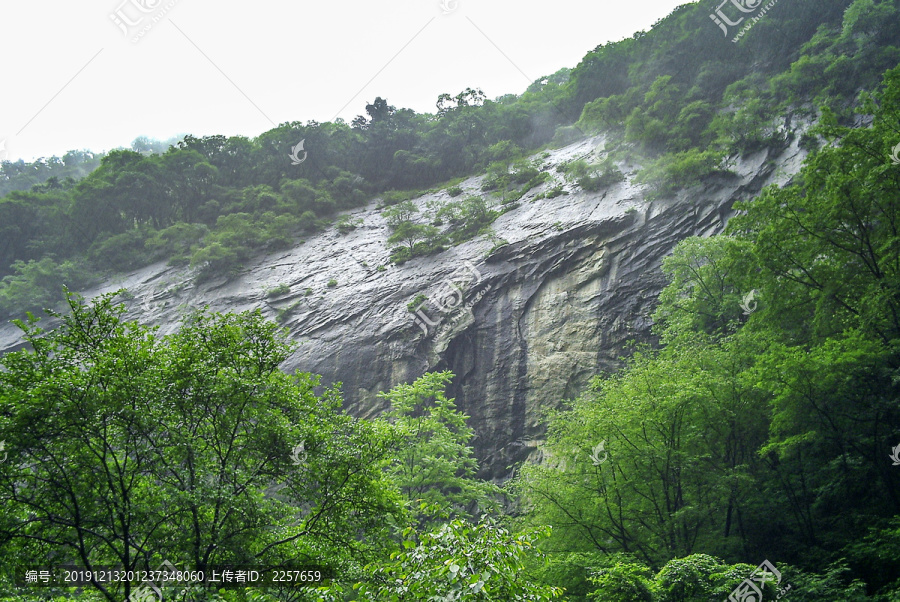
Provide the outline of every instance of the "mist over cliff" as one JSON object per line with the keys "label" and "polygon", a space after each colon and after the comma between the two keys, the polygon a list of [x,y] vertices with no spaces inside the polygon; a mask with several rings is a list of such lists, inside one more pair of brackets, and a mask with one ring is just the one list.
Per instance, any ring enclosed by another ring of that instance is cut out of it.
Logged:
{"label": "mist over cliff", "polygon": [[[284,364],[284,370],[320,373],[324,384],[341,382],[347,407],[357,415],[371,417],[385,408],[376,394],[435,370],[451,370],[456,376],[449,389],[477,434],[474,444],[486,476],[506,478],[514,465],[533,455],[543,436],[542,411],[578,395],[596,374],[615,370],[632,343],[651,342],[651,314],[664,283],[660,263],[683,238],[721,233],[735,201],[749,199],[769,183],[785,184],[796,171],[806,153],[797,146],[802,131],[792,132],[793,144],[734,159],[730,172],[711,177],[671,196],[649,200],[634,179],[639,165],[619,165],[625,179],[599,191],[584,191],[556,168],[577,159],[599,164],[606,158],[602,134],[532,157],[549,179],[530,191],[493,223],[490,232],[428,257],[392,265],[387,241],[390,229],[376,201],[346,214],[359,225],[345,233],[332,227],[283,252],[254,257],[236,276],[224,275],[197,283],[194,270],[158,263],[119,276],[83,293],[89,297],[123,288],[128,290],[129,317],[159,327],[162,333],[174,332],[182,316],[203,306],[222,313],[261,309],[266,317],[281,322],[300,346]],[[445,190],[412,199],[422,212],[451,198]],[[1,350],[16,349],[19,330],[9,323],[0,330]],[[462,194],[480,194],[485,175],[462,180]],[[539,197],[558,186],[566,193],[552,198]]]}

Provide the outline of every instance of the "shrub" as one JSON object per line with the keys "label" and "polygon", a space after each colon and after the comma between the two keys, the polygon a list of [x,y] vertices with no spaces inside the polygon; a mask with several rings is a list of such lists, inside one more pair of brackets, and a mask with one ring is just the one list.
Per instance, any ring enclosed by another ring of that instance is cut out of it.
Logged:
{"label": "shrub", "polygon": [[[716,592],[716,580],[713,576],[725,568],[719,559],[703,554],[697,554],[682,558],[670,560],[659,572],[656,577],[656,586],[660,602],[699,602],[709,600]],[[752,567],[746,567],[752,571]]]}
{"label": "shrub", "polygon": [[802,134],[799,141],[799,147],[807,151],[812,152],[819,149],[820,143],[818,136],[807,131]]}
{"label": "shrub", "polygon": [[313,211],[316,207],[316,202],[317,190],[307,179],[299,179],[297,180],[286,180],[282,181],[280,186],[283,197],[286,204],[294,214],[301,214],[307,211]]}
{"label": "shrub", "polygon": [[622,129],[633,108],[639,103],[643,94],[640,86],[630,87],[624,94],[616,94],[603,98],[598,98],[585,104],[580,118],[576,125],[586,132],[596,132],[602,130],[614,131]]}
{"label": "shrub", "polygon": [[390,227],[395,230],[403,224],[411,222],[415,213],[419,212],[418,206],[411,201],[405,200],[398,203],[383,211],[382,216],[387,222]]}
{"label": "shrub", "polygon": [[521,189],[512,191],[502,200],[502,204],[514,203],[519,200],[532,189],[550,180],[552,176],[547,172],[540,172],[529,180]]}
{"label": "shrub", "polygon": [[306,211],[301,214],[299,218],[298,227],[303,230],[310,231],[316,230],[318,227],[318,222],[315,213],[311,211]]}
{"label": "shrub", "polygon": [[236,275],[242,260],[249,256],[249,250],[245,247],[228,247],[219,242],[213,242],[194,252],[191,259],[191,266],[199,268],[198,279],[202,281],[218,274],[225,273],[229,276]]}
{"label": "shrub", "polygon": [[772,139],[777,129],[775,124],[784,118],[773,115],[771,106],[761,98],[745,98],[738,87],[728,99],[731,103],[739,108],[733,111],[723,111],[712,118],[709,128],[710,132],[717,136],[717,145],[728,149],[730,153],[748,154],[764,148],[776,141]]}
{"label": "shrub", "polygon": [[705,177],[716,174],[732,173],[721,166],[724,157],[723,153],[715,151],[700,151],[695,149],[685,152],[665,155],[649,165],[638,174],[637,181],[648,185],[652,188],[648,198],[656,198],[674,193],[678,190],[699,184]]}
{"label": "shrub", "polygon": [[522,149],[512,142],[508,140],[502,140],[490,146],[485,153],[487,160],[493,163],[507,163],[514,160],[522,154]]}
{"label": "shrub", "polygon": [[515,184],[522,184],[531,180],[539,176],[540,172],[538,168],[532,163],[524,159],[520,159],[514,163],[511,174],[511,182]]}
{"label": "shrub", "polygon": [[823,574],[811,574],[792,567],[783,571],[790,571],[790,584],[784,584],[790,593],[790,600],[800,602],[812,602],[822,600],[840,600],[846,602],[863,602],[867,600],[884,600],[885,602],[897,600],[895,588],[893,597],[889,590],[885,590],[883,596],[871,598],[866,595],[866,587],[865,583],[854,577],[854,572],[841,560],[827,567]]}
{"label": "shrub", "polygon": [[292,246],[294,239],[294,233],[296,230],[299,222],[298,218],[288,214],[277,215],[273,212],[266,212],[258,219],[258,227],[263,233],[264,243],[261,245],[268,250],[274,250],[288,248]]}
{"label": "shrub", "polygon": [[551,141],[551,145],[558,147],[564,146],[581,139],[585,137],[585,133],[575,126],[561,126],[557,128]]}
{"label": "shrub", "polygon": [[276,314],[276,320],[280,323],[284,323],[293,313],[300,304],[299,298],[288,306],[279,310]]}
{"label": "shrub", "polygon": [[578,160],[566,165],[567,179],[575,183],[585,191],[599,191],[625,179],[624,175],[619,171],[611,157],[607,157],[602,162],[589,165],[585,160]]}
{"label": "shrub", "polygon": [[[446,218],[449,222],[449,229],[447,233],[451,241],[455,244],[468,240],[475,236],[494,221],[500,213],[490,208],[485,198],[479,195],[470,195],[463,200],[450,202],[440,209],[437,214],[437,218]],[[511,198],[511,202],[517,200]]]}
{"label": "shrub", "polygon": [[[241,192],[241,200],[238,205],[234,210],[251,212],[262,211],[267,211],[272,209],[282,202],[282,197],[278,194],[268,185],[259,185],[244,188]],[[208,209],[214,209],[215,205],[210,205],[204,213],[210,213]]]}
{"label": "shrub", "polygon": [[421,196],[420,191],[401,191],[394,190],[385,192],[381,196],[381,204],[380,208],[387,206],[392,206],[405,201]]}
{"label": "shrub", "polygon": [[14,274],[4,277],[0,283],[0,315],[15,317],[23,316],[28,311],[35,311],[52,307],[64,299],[63,291],[65,287],[73,289],[80,288],[91,282],[91,275],[83,264],[72,261],[57,262],[51,257],[45,257],[38,261],[17,261],[12,264]]}
{"label": "shrub", "polygon": [[545,198],[550,199],[555,198],[559,196],[568,194],[564,189],[562,184],[558,184],[541,194],[536,197],[536,199]]}
{"label": "shrub", "polygon": [[445,191],[449,194],[448,195],[452,197],[456,197],[462,194],[463,190],[460,186],[454,186],[449,188]]}
{"label": "shrub", "polygon": [[409,312],[413,313],[418,310],[422,303],[427,300],[426,295],[420,293],[409,303],[407,305]]}
{"label": "shrub", "polygon": [[598,588],[589,596],[593,600],[611,602],[655,602],[653,591],[653,576],[651,570],[643,564],[625,561],[617,561],[614,565],[597,571],[588,579]]}
{"label": "shrub", "polygon": [[[387,600],[531,600],[537,602],[545,602],[561,597],[562,589],[535,583],[524,573],[525,563],[538,555],[536,542],[549,534],[549,529],[514,535],[505,529],[485,520],[473,525],[461,520],[454,520],[437,529],[417,536],[409,529],[404,534],[404,546],[402,550],[392,553],[389,560],[374,568],[373,578],[353,585],[355,599],[362,601]],[[331,591],[338,594],[341,586],[332,586]]]}
{"label": "shrub", "polygon": [[504,206],[503,210],[505,213],[509,204],[517,204],[517,203],[527,191],[527,189],[522,189],[513,191],[507,195],[501,201],[501,205]]}
{"label": "shrub", "polygon": [[284,295],[289,293],[291,289],[289,285],[282,283],[275,287],[266,291],[267,298],[271,298]]}
{"label": "shrub", "polygon": [[200,244],[204,237],[209,234],[209,228],[203,224],[177,223],[163,230],[156,231],[144,242],[145,250],[149,251],[150,257],[154,260],[162,259],[168,257],[170,265],[185,265],[189,264],[192,248]]}
{"label": "shrub", "polygon": [[[190,265],[200,268],[198,276],[201,280],[223,272],[230,276],[235,276],[241,263],[250,257],[253,249],[261,246],[267,242],[267,229],[263,227],[247,213],[236,213],[222,216],[217,220],[216,229],[204,239],[205,245],[192,253]],[[265,214],[267,219],[274,218],[274,214]]]}
{"label": "shrub", "polygon": [[336,287],[338,283],[337,280],[332,278],[332,279],[329,280],[327,284],[327,287],[332,288]]}
{"label": "shrub", "polygon": [[117,271],[124,271],[147,264],[149,258],[145,250],[145,244],[150,234],[149,228],[133,228],[120,234],[110,236],[104,239],[99,239],[92,244],[87,254],[90,262],[98,269],[111,269]]}
{"label": "shrub", "polygon": [[347,214],[343,214],[337,220],[335,226],[339,233],[344,235],[360,226],[363,222],[362,218],[353,218]]}
{"label": "shrub", "polygon": [[440,235],[438,230],[433,226],[425,224],[419,224],[409,221],[405,221],[398,224],[387,241],[390,245],[394,245],[394,250],[402,248],[408,251],[406,258],[427,254],[437,249],[440,245]]}
{"label": "shrub", "polygon": [[392,249],[390,257],[391,261],[397,264],[401,264],[409,260],[412,256],[410,249],[407,247],[400,246]]}
{"label": "shrub", "polygon": [[510,243],[506,240],[501,238],[497,238],[492,240],[493,246],[486,252],[485,257],[489,257],[501,248],[508,245]]}

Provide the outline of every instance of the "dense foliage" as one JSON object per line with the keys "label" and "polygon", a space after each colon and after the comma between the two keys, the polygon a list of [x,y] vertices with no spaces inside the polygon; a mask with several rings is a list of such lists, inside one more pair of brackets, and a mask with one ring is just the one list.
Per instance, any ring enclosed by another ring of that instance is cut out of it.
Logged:
{"label": "dense foliage", "polygon": [[[77,288],[106,272],[128,269],[161,259],[194,266],[200,278],[233,273],[254,254],[295,244],[303,234],[326,226],[338,212],[380,197],[386,207],[414,197],[417,191],[444,185],[452,192],[459,177],[487,171],[481,193],[393,225],[389,244],[398,263],[488,232],[489,222],[550,176],[523,157],[549,144],[562,144],[603,128],[616,158],[645,166],[638,179],[662,196],[711,176],[728,177],[727,156],[786,143],[791,117],[827,101],[845,118],[859,90],[876,87],[880,74],[900,60],[900,13],[892,0],[827,0],[780,3],[734,44],[709,19],[709,8],[700,4],[681,6],[647,32],[593,49],[576,67],[536,80],[524,93],[490,100],[478,89],[439,96],[434,114],[417,114],[377,98],[351,123],[288,122],[255,137],[187,136],[164,151],[147,139],[137,139],[130,150],[114,150],[100,159],[81,152],[29,164],[0,162],[0,252],[0,314],[17,316],[60,299],[58,282]],[[601,166],[573,165],[570,179],[587,190],[596,190],[622,179],[612,162]],[[291,164],[290,151],[302,139],[308,154],[300,165]],[[558,186],[541,193],[552,199],[563,192]],[[356,226],[345,221],[335,224],[343,233]]]}
{"label": "dense foliage", "polygon": [[[8,587],[13,574],[33,567],[74,563],[89,570],[104,566],[151,570],[166,562],[198,570],[221,565],[318,566],[342,577],[373,578],[363,567],[386,558],[404,529],[407,542],[411,532],[452,514],[470,519],[481,508],[496,507],[497,487],[474,480],[477,466],[466,443],[473,434],[444,391],[450,373],[434,373],[384,394],[392,409],[384,419],[366,421],[344,414],[337,388],[315,393],[319,379],[307,374],[286,375],[278,369],[293,347],[276,325],[253,313],[226,315],[198,312],[187,319],[177,334],[159,338],[152,329],[121,319],[124,308],[109,294],[89,304],[69,294],[69,311],[55,330],[43,331],[34,320],[19,323],[31,348],[0,357],[0,435],[5,456],[0,465],[0,570]],[[532,538],[508,535],[500,528],[486,523],[473,533],[457,522],[452,535],[459,540],[472,536],[471,548],[491,555],[510,545],[510,562],[520,562]],[[135,592],[131,584],[96,584],[93,589],[105,600],[123,600]],[[518,578],[506,591],[542,587]],[[187,599],[200,599],[210,592],[186,592]],[[439,536],[423,530],[422,541]]]}
{"label": "dense foliage", "polygon": [[[841,128],[827,111],[815,133],[828,143],[812,154],[791,186],[767,188],[759,197],[740,204],[724,235],[684,240],[663,266],[672,283],[662,292],[655,320],[663,347],[635,354],[622,372],[598,378],[591,389],[551,420],[547,449],[552,461],[524,467],[516,485],[531,510],[524,522],[555,527],[546,549],[554,554],[628,554],[635,559],[621,578],[644,584],[647,567],[670,566],[672,559],[700,553],[753,563],[767,559],[816,573],[830,567],[826,581],[851,588],[836,598],[894,600],[900,593],[898,518],[900,514],[900,462],[892,462],[892,450],[900,450],[900,354],[900,255],[896,227],[900,219],[900,167],[891,160],[892,149],[900,142],[900,68],[886,75],[884,90],[863,104],[874,119],[870,128]],[[595,580],[588,566],[570,578],[573,585]],[[792,591],[791,599],[819,599],[808,590]],[[658,592],[620,599],[667,599]]]}
{"label": "dense foliage", "polygon": [[[577,600],[672,602],[744,599],[755,586],[763,599],[900,601],[900,470],[890,457],[900,449],[900,167],[889,159],[900,138],[900,13],[896,1],[782,2],[735,43],[721,38],[704,5],[683,5],[648,32],[594,49],[577,67],[540,79],[521,95],[488,100],[478,89],[439,96],[435,115],[419,115],[378,98],[353,123],[286,123],[256,138],[188,137],[164,151],[143,140],[102,157],[3,165],[0,202],[0,313],[22,315],[29,306],[54,305],[61,282],[77,288],[104,270],[123,270],[157,259],[194,267],[201,278],[236,271],[252,254],[293,244],[300,235],[326,226],[339,212],[379,197],[394,261],[407,261],[488,232],[491,221],[549,178],[533,151],[603,129],[612,157],[596,164],[575,160],[560,168],[569,184],[594,192],[622,180],[621,162],[644,165],[637,178],[659,197],[729,173],[728,158],[786,145],[797,116],[819,121],[801,142],[810,153],[798,177],[739,205],[725,235],[684,240],[663,266],[671,284],[661,293],[654,323],[661,345],[634,353],[620,372],[597,376],[591,388],[549,417],[543,460],[522,466],[506,491],[477,479],[471,428],[444,392],[453,375],[435,372],[381,394],[389,409],[380,419],[356,419],[343,412],[339,387],[322,388],[313,374],[285,374],[278,368],[293,348],[279,329],[256,313],[191,315],[177,334],[165,336],[123,318],[111,295],[87,303],[69,294],[57,329],[45,332],[33,318],[19,323],[29,347],[0,357],[0,599],[123,599],[135,593],[129,584],[51,591],[45,596],[13,586],[11,575],[24,567],[65,563],[152,568],[166,560],[187,565],[317,563],[339,576],[316,590],[170,592],[184,600]],[[450,201],[424,211],[412,201],[417,189],[445,185]],[[301,165],[291,165],[287,153],[302,138],[310,155]],[[481,190],[462,190],[459,177],[483,171]],[[334,226],[345,234],[360,224],[344,216]],[[546,188],[544,200],[564,192]]]}

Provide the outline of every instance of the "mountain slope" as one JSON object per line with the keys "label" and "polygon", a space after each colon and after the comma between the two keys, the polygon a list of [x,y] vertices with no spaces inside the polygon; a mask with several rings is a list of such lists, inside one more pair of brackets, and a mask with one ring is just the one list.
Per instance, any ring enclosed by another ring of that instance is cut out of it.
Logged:
{"label": "mountain slope", "polygon": [[[282,320],[300,346],[283,367],[322,374],[324,383],[342,382],[347,403],[358,415],[369,415],[383,408],[376,394],[431,370],[450,369],[457,375],[449,390],[477,433],[475,448],[488,476],[503,479],[511,466],[532,454],[542,439],[541,411],[579,393],[595,373],[615,369],[629,342],[651,340],[649,315],[664,284],[659,263],[683,237],[720,233],[735,200],[750,198],[768,183],[784,183],[797,170],[804,154],[796,143],[780,151],[762,151],[735,162],[732,175],[715,176],[672,197],[649,201],[634,180],[635,166],[621,165],[627,180],[596,192],[587,192],[561,179],[555,167],[576,158],[603,159],[604,138],[595,137],[549,152],[540,166],[552,179],[523,196],[519,206],[495,220],[491,236],[481,236],[437,254],[379,270],[377,266],[389,264],[388,226],[374,203],[349,214],[363,225],[343,235],[334,227],[285,252],[257,257],[237,277],[195,282],[192,269],[155,264],[85,291],[87,297],[127,287],[129,315],[159,326],[164,333],[177,329],[179,317],[192,308],[207,306],[219,312],[260,308],[267,317]],[[0,352],[16,348],[18,331],[9,323],[0,329]],[[414,200],[420,208],[449,199],[443,190]],[[570,191],[568,195],[536,199],[542,192],[561,184]],[[409,306],[412,302],[429,322],[427,337]],[[460,185],[467,192],[477,192],[484,178],[470,178]],[[466,292],[462,296],[446,285],[448,277]]]}

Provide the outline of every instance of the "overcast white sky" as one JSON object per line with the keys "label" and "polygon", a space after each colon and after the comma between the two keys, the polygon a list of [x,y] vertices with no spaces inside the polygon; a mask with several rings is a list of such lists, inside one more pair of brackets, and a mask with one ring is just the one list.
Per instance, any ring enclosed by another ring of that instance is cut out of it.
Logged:
{"label": "overcast white sky", "polygon": [[[432,113],[437,96],[445,91],[454,95],[468,86],[482,88],[490,99],[508,93],[521,93],[533,79],[577,64],[585,53],[602,43],[621,39],[650,26],[682,3],[676,0],[519,0],[393,0],[389,2],[354,0],[317,1],[259,0],[252,2],[227,0],[0,0],[0,43],[3,71],[0,81],[0,133],[9,160],[61,155],[71,149],[105,150],[128,145],[140,134],[163,140],[186,132],[198,136],[218,134],[254,136],[284,121],[328,121],[340,116],[348,122],[378,95],[394,105]],[[117,14],[122,28],[110,17]]]}

